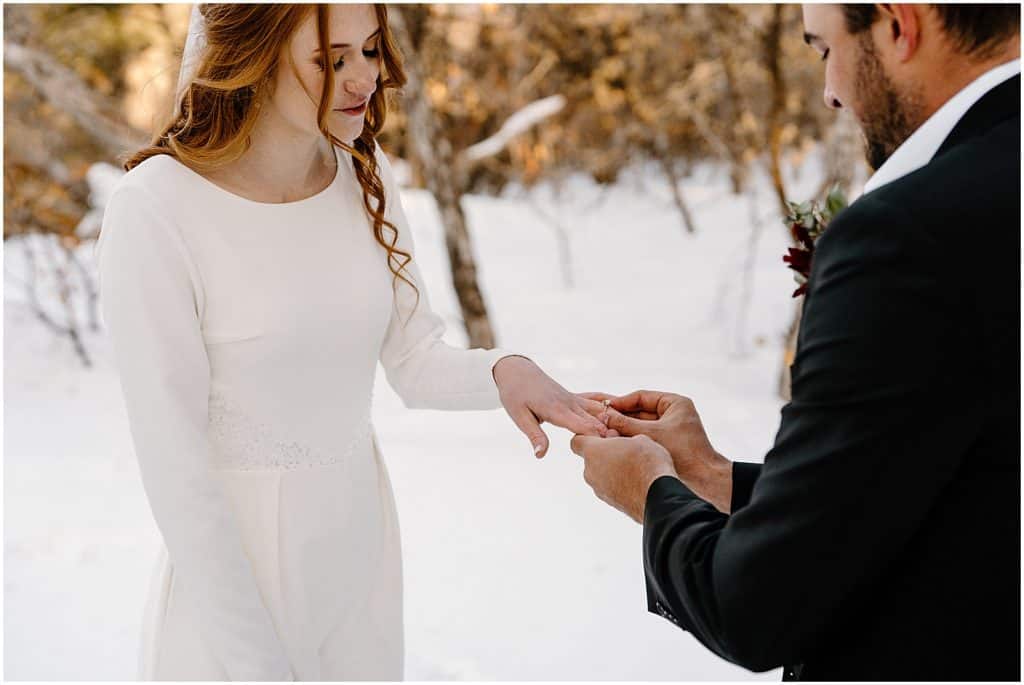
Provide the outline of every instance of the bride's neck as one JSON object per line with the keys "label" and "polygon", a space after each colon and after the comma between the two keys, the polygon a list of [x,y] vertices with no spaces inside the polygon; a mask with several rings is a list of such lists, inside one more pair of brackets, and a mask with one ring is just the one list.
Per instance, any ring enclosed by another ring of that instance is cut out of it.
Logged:
{"label": "bride's neck", "polygon": [[311,136],[308,132],[296,130],[271,112],[264,110],[251,135],[251,145],[237,160],[211,174],[219,181],[244,190],[244,194],[264,202],[288,202],[307,197],[323,189],[335,175],[336,159],[331,144],[319,135]]}

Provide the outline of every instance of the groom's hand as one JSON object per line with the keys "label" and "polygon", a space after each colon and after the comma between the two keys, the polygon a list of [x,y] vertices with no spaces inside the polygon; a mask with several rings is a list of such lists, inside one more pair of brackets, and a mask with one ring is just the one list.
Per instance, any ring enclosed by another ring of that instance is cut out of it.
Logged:
{"label": "groom's hand", "polygon": [[584,458],[584,480],[591,486],[598,498],[629,516],[638,523],[643,523],[644,510],[648,490],[653,481],[665,475],[676,476],[671,457],[664,448],[645,436],[639,436],[631,438],[575,435],[570,444],[572,451]]}
{"label": "groom's hand", "polygon": [[603,417],[608,427],[625,436],[647,436],[668,450],[679,478],[700,497],[725,513],[729,513],[732,493],[732,463],[712,447],[693,402],[687,397],[666,392],[642,390],[618,397],[596,393],[585,393],[581,397],[599,401],[608,401],[608,407]]}

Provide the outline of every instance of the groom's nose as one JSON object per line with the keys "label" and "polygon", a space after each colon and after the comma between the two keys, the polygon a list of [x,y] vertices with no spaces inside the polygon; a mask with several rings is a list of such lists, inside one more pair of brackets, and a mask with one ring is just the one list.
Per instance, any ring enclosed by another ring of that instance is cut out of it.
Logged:
{"label": "groom's nose", "polygon": [[826,86],[823,93],[825,103],[828,108],[837,110],[842,108],[842,104],[831,89],[827,86]]}

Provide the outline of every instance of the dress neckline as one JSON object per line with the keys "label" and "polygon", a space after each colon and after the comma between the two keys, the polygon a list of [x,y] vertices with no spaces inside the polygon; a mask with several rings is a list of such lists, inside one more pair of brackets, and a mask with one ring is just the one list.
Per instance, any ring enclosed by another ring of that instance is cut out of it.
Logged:
{"label": "dress neckline", "polygon": [[222,195],[232,198],[237,201],[256,207],[263,208],[277,207],[292,208],[314,202],[328,194],[340,182],[342,174],[342,160],[337,146],[332,143],[332,148],[336,162],[336,168],[334,176],[329,184],[321,190],[307,197],[292,201],[284,202],[262,202],[248,198],[226,189],[207,178],[179,160],[172,155],[162,155],[169,157],[177,164],[199,180],[203,184]]}

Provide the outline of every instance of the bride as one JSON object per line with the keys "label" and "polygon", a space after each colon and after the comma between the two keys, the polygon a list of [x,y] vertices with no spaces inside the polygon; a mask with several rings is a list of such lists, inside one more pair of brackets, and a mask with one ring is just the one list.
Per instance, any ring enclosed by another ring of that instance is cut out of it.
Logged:
{"label": "bride", "polygon": [[542,457],[548,444],[539,424],[546,421],[578,433],[605,435],[600,403],[569,393],[526,358],[498,350],[459,350],[442,343],[443,323],[430,309],[392,170],[374,138],[384,125],[386,92],[405,80],[383,5],[207,4],[194,8],[181,89],[173,116],[147,147],[132,155],[109,201],[96,247],[103,316],[113,347],[143,485],[164,542],[143,619],[141,680],[400,680],[403,676],[402,582],[399,531],[391,488],[371,423],[371,396],[377,361],[407,406],[455,410],[504,408]]}

